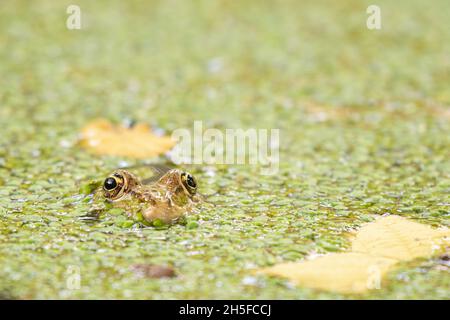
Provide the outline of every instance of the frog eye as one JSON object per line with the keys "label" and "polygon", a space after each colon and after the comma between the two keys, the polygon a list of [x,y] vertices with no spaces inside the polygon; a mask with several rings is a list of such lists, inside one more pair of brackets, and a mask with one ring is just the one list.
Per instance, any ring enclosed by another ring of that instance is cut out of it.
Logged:
{"label": "frog eye", "polygon": [[195,178],[190,174],[185,172],[181,174],[181,176],[182,182],[185,187],[191,194],[195,194],[197,188],[197,184]]}
{"label": "frog eye", "polygon": [[192,175],[188,174],[187,175],[187,185],[192,188],[196,188],[197,186],[196,182]]}
{"label": "frog eye", "polygon": [[117,182],[115,178],[111,177],[108,177],[104,182],[104,189],[108,191],[114,190],[117,186]]}

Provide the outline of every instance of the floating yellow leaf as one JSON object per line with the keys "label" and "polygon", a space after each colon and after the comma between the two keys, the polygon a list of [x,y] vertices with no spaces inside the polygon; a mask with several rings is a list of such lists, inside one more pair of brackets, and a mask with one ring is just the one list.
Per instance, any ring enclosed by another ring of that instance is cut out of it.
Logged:
{"label": "floating yellow leaf", "polygon": [[326,290],[344,293],[361,293],[369,289],[378,288],[384,274],[399,262],[411,260],[420,257],[429,257],[442,247],[450,234],[448,229],[442,230],[437,230],[398,216],[387,216],[379,219],[362,227],[353,241],[352,251],[347,253],[335,253],[319,257],[313,260],[296,263],[285,263],[262,269],[257,272],[269,275],[286,277],[296,284],[316,289]]}
{"label": "floating yellow leaf", "polygon": [[376,256],[390,258],[405,261],[420,257],[427,257],[432,255],[436,249],[440,248],[445,237],[449,235],[449,230],[437,230],[425,225],[419,223],[413,222],[399,216],[388,216],[379,219],[374,223],[369,223],[362,227],[355,238],[352,243],[352,251],[355,252],[365,253]]}
{"label": "floating yellow leaf", "polygon": [[285,263],[276,265],[272,267],[263,269],[262,272],[269,275],[286,277],[296,284],[305,286],[316,289],[327,290],[347,293],[348,292],[361,292],[373,287],[377,286],[376,282],[391,266],[397,262],[396,260],[371,256],[370,255],[350,252],[351,253],[339,253],[323,256],[313,260],[299,263]]}
{"label": "floating yellow leaf", "polygon": [[168,151],[177,143],[171,138],[158,136],[153,133],[148,125],[144,124],[138,124],[130,128],[122,126],[115,126],[108,121],[103,119],[98,119],[87,124],[81,131],[81,136],[80,145],[85,148],[96,154],[103,155],[122,156],[141,159],[155,157]]}

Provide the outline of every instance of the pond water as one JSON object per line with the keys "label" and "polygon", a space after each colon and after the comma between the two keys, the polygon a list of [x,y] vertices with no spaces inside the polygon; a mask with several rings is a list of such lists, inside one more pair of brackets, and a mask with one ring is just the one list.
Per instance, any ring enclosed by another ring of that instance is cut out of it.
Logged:
{"label": "pond water", "polygon": [[[449,2],[442,0],[424,10],[418,3],[378,1],[387,21],[379,32],[365,28],[366,12],[358,0],[344,4],[320,2],[299,5],[295,0],[279,5],[257,2],[164,2],[99,2],[78,1],[82,12],[82,30],[66,30],[66,6],[53,1],[26,2],[16,1],[5,4],[0,19],[0,298],[62,298],[210,299],[423,298],[450,298],[448,261],[439,256],[403,264],[384,279],[381,288],[357,297],[293,286],[287,280],[253,275],[253,270],[280,262],[299,261],[311,255],[348,250],[351,236],[361,225],[389,212],[435,227],[449,226],[450,75],[449,71],[450,35],[447,18]],[[140,161],[118,157],[103,157],[86,152],[76,144],[81,127],[94,118],[105,118],[120,124],[132,120],[149,124],[166,135],[178,128],[191,128],[198,119],[207,128],[280,128],[280,163],[277,175],[261,175],[259,165],[189,165],[183,166],[197,177],[199,188],[216,206],[205,206],[183,224],[160,228],[144,227],[114,209],[96,217],[86,217],[92,205],[82,189],[91,181],[100,181],[123,163],[133,165]],[[176,277],[159,278],[143,277],[135,267],[148,264],[169,266],[175,270]]]}

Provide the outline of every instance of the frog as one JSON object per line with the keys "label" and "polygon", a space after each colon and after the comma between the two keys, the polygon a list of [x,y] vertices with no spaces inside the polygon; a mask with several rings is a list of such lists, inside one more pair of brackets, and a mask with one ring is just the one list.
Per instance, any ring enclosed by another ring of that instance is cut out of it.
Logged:
{"label": "frog", "polygon": [[101,194],[104,199],[115,207],[123,209],[130,215],[137,214],[141,215],[147,224],[152,224],[158,221],[169,225],[178,221],[187,215],[196,211],[197,204],[202,200],[197,191],[198,188],[197,181],[194,176],[187,172],[179,169],[170,169],[152,182],[148,183],[126,169],[118,169],[113,172],[105,179],[101,188]]}

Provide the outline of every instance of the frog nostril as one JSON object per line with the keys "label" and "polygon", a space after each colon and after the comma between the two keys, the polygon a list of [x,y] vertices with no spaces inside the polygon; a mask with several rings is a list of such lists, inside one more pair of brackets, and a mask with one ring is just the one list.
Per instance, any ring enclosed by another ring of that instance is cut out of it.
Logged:
{"label": "frog nostril", "polygon": [[112,190],[117,187],[117,183],[115,179],[110,177],[105,180],[104,185],[105,190]]}

